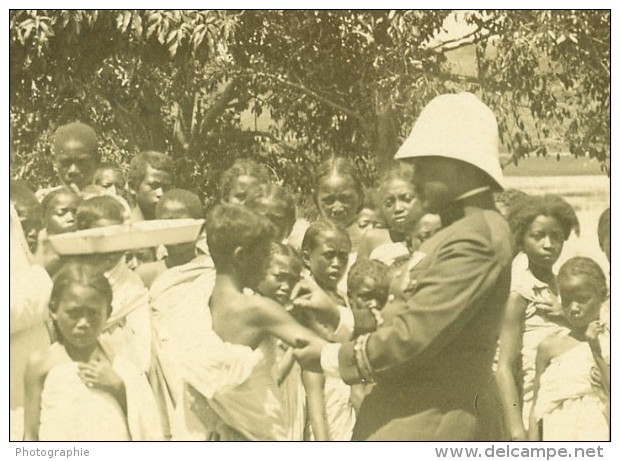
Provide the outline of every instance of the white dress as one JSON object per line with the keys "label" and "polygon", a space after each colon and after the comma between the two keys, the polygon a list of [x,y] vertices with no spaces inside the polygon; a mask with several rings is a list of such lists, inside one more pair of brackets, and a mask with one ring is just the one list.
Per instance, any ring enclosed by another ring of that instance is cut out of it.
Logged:
{"label": "white dress", "polygon": [[540,385],[534,414],[537,421],[542,420],[542,440],[547,441],[602,441],[609,440],[609,429],[605,415],[604,393],[602,389],[593,385],[590,379],[590,371],[595,364],[588,343],[584,342],[552,359],[540,379]]}

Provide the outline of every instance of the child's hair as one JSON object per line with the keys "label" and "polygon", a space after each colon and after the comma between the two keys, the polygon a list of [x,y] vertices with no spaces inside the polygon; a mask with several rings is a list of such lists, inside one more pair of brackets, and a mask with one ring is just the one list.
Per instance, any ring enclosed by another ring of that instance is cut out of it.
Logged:
{"label": "child's hair", "polygon": [[156,217],[159,217],[165,205],[170,202],[175,202],[182,203],[187,210],[192,219],[202,219],[204,216],[204,212],[202,203],[199,197],[195,194],[187,190],[181,189],[171,189],[162,195],[156,206]]}
{"label": "child's hair", "polygon": [[362,208],[371,209],[369,210],[378,211],[381,207],[379,189],[375,187],[367,188],[364,193],[363,205]]}
{"label": "child's hair", "polygon": [[395,179],[400,179],[413,186],[414,176],[414,168],[409,164],[401,162],[397,162],[392,164],[391,164],[389,168],[382,173],[379,179],[379,186],[380,190],[388,181]]}
{"label": "child's hair", "polygon": [[259,215],[243,205],[231,204],[218,204],[208,213],[206,222],[207,244],[216,269],[226,267],[233,259],[235,249],[239,247],[246,248],[252,248],[258,245],[263,245],[273,242],[275,231],[270,221],[266,218]]}
{"label": "child's hair", "polygon": [[519,202],[529,196],[528,194],[518,189],[510,188],[502,191],[494,193],[494,201],[497,203],[502,203],[505,207],[508,214],[510,211],[513,207],[518,206]]}
{"label": "child's hair", "polygon": [[234,180],[241,176],[249,176],[255,178],[259,184],[268,184],[272,178],[269,170],[266,166],[251,159],[237,159],[230,168],[223,173],[220,182],[220,190],[223,198],[227,200],[231,190]]}
{"label": "child's hair", "polygon": [[98,166],[93,177],[93,184],[100,185],[102,173],[107,170],[111,170],[118,173],[122,176],[123,180],[125,180],[125,174],[123,170],[120,165],[110,162],[101,162]]}
{"label": "child's hair", "polygon": [[578,236],[579,234],[579,221],[572,206],[559,196],[550,194],[542,196],[529,196],[522,199],[517,202],[517,206],[513,206],[507,217],[510,227],[514,244],[516,249],[521,250],[523,239],[533,221],[539,216],[553,217],[558,221],[562,229],[564,240],[568,240],[573,229]]}
{"label": "child's hair", "polygon": [[98,292],[105,300],[108,306],[107,316],[111,315],[113,294],[111,286],[104,273],[93,264],[79,259],[73,259],[64,264],[61,270],[55,276],[49,303],[49,308],[51,312],[56,312],[63,294],[67,288],[73,285],[78,285],[92,288]]}
{"label": "child's hair", "polygon": [[610,218],[610,209],[609,207],[603,211],[599,218],[597,231],[599,244],[602,247],[603,242],[610,237],[610,229],[611,225]]}
{"label": "child's hair", "polygon": [[303,266],[301,258],[298,252],[292,247],[290,245],[275,241],[271,245],[270,258],[272,259],[277,256],[281,256],[287,258],[292,262],[294,270],[299,272],[302,270]]}
{"label": "child's hair", "polygon": [[357,260],[349,269],[347,281],[347,287],[349,294],[354,293],[362,284],[366,277],[370,278],[376,281],[379,288],[387,293],[388,288],[386,284],[387,280],[388,266],[382,262],[377,260]]}
{"label": "child's hair", "polygon": [[116,222],[121,225],[124,221],[124,211],[123,207],[118,200],[110,196],[100,196],[91,198],[83,201],[79,206],[76,213],[76,225],[78,230],[81,230],[93,228],[95,223],[101,219],[105,219]]}
{"label": "child's hair", "polygon": [[358,195],[360,200],[358,209],[355,212],[359,212],[362,208],[364,201],[364,188],[352,163],[343,157],[331,157],[319,165],[315,171],[314,182],[315,187],[314,194],[314,200],[318,207],[318,191],[320,183],[325,179],[333,176],[348,177],[352,179],[355,191]]}
{"label": "child's hair", "polygon": [[599,265],[593,260],[587,257],[572,257],[562,265],[557,276],[557,282],[559,286],[564,279],[571,277],[581,277],[586,278],[597,294],[603,298],[607,295],[607,287],[605,274]]}
{"label": "child's hair", "polygon": [[101,160],[101,155],[98,149],[98,140],[95,131],[88,125],[78,122],[74,122],[62,126],[57,129],[53,136],[53,152],[56,154],[63,150],[65,145],[72,141],[78,141],[83,144],[92,155],[97,163]]}
{"label": "child's hair", "polygon": [[326,220],[320,220],[312,223],[310,225],[307,229],[304,235],[301,246],[302,251],[307,252],[313,251],[319,243],[318,237],[325,232],[330,231],[345,237],[351,246],[350,237],[346,231],[330,221]]}
{"label": "child's hair", "polygon": [[146,176],[147,165],[156,170],[166,171],[172,175],[173,169],[172,161],[168,155],[157,151],[145,151],[137,154],[131,161],[129,167],[128,181],[129,185],[133,190],[137,190]]}
{"label": "child's hair", "polygon": [[79,204],[81,202],[82,198],[72,190],[66,187],[62,187],[47,194],[43,199],[41,203],[45,216],[56,203],[57,199],[63,196],[70,196],[77,199]]}
{"label": "child's hair", "polygon": [[294,226],[296,218],[296,209],[293,197],[285,188],[277,184],[269,183],[271,184],[261,184],[251,189],[244,204],[251,209],[256,207],[262,199],[272,199],[284,203],[285,207],[285,215],[284,219],[287,229],[290,229]]}

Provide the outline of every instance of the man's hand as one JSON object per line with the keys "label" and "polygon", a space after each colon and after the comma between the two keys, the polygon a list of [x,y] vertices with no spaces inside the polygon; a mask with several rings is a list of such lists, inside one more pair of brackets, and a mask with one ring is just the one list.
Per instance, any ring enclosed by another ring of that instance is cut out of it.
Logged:
{"label": "man's hand", "polygon": [[327,293],[323,290],[311,279],[303,279],[294,288],[291,295],[293,306],[293,310],[308,311],[318,320],[323,323],[331,326],[336,329],[341,317],[337,305]]}
{"label": "man's hand", "polygon": [[322,370],[320,362],[321,352],[324,346],[330,343],[318,337],[315,337],[309,340],[298,340],[293,351],[293,355],[300,365],[300,366],[306,370],[320,373]]}

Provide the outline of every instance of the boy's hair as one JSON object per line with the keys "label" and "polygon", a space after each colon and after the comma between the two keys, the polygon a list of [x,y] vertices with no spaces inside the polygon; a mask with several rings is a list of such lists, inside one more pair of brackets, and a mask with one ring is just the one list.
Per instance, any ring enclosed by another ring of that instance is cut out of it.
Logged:
{"label": "boy's hair", "polygon": [[518,201],[509,211],[507,218],[511,231],[514,244],[516,249],[521,249],[523,243],[523,239],[533,221],[539,216],[553,217],[558,221],[562,229],[564,240],[568,240],[573,229],[578,236],[579,234],[579,221],[572,206],[559,196],[550,194],[542,196],[528,196]]}
{"label": "boy's hair", "polygon": [[218,204],[208,213],[206,222],[207,244],[216,269],[229,266],[233,258],[236,248],[240,247],[249,249],[257,246],[270,244],[274,238],[275,231],[270,221],[242,205],[230,204]]}
{"label": "boy's hair", "polygon": [[296,272],[301,272],[303,266],[301,258],[298,252],[292,247],[290,245],[275,241],[271,245],[270,258],[273,258],[277,256],[282,256],[289,259],[291,261]]}
{"label": "boy's hair", "polygon": [[112,301],[113,297],[111,285],[101,270],[95,265],[84,260],[72,259],[65,263],[61,269],[55,276],[49,303],[49,308],[51,312],[56,312],[63,294],[67,288],[73,285],[79,285],[92,288],[98,292],[105,300],[108,305],[107,315],[109,316],[112,311]]}
{"label": "boy's hair", "polygon": [[79,206],[76,213],[76,225],[78,230],[81,230],[93,228],[95,223],[101,219],[106,219],[117,222],[121,225],[124,221],[124,211],[123,207],[118,200],[110,196],[100,196],[91,198],[83,201]]}
{"label": "boy's hair", "polygon": [[556,278],[559,286],[563,280],[570,277],[581,277],[586,278],[591,285],[595,290],[597,294],[603,298],[607,295],[607,286],[605,274],[599,265],[593,260],[587,257],[572,257],[562,265]]}
{"label": "boy's hair", "polygon": [[110,162],[101,162],[98,166],[93,177],[93,184],[98,185],[101,180],[102,171],[111,170],[118,173],[122,176],[123,180],[125,180],[125,173],[121,166],[117,164]]}
{"label": "boy's hair", "polygon": [[348,272],[347,285],[348,293],[351,294],[355,292],[362,284],[366,277],[371,278],[377,282],[378,288],[385,291],[387,297],[387,280],[388,266],[382,262],[377,260],[357,260],[351,267]]}
{"label": "boy's hair", "polygon": [[54,154],[57,154],[64,149],[64,146],[71,141],[78,141],[83,144],[86,148],[93,156],[97,163],[101,160],[101,155],[98,149],[98,141],[97,136],[93,128],[80,122],[73,122],[60,127],[54,132],[52,145]]}
{"label": "boy's hair", "polygon": [[345,236],[350,246],[351,244],[350,237],[346,231],[330,221],[326,220],[319,220],[310,224],[305,233],[302,241],[301,248],[302,252],[310,252],[314,250],[318,244],[318,237],[323,233],[329,231]]}
{"label": "boy's hair", "polygon": [[359,212],[362,208],[364,201],[364,188],[359,178],[358,173],[355,169],[352,163],[343,157],[331,157],[319,165],[315,170],[314,183],[314,200],[318,207],[318,193],[319,185],[322,180],[333,176],[350,177],[352,180],[354,188],[360,199],[359,208],[355,211]]}
{"label": "boy's hair", "polygon": [[381,208],[381,203],[380,198],[379,189],[375,187],[371,188],[367,188],[364,193],[363,208],[370,209],[378,212]]}
{"label": "boy's hair", "polygon": [[134,156],[129,165],[128,181],[129,185],[133,190],[137,190],[140,185],[146,176],[147,165],[156,170],[166,171],[172,175],[173,169],[172,159],[167,154],[156,151],[143,151]]}
{"label": "boy's hair", "polygon": [[610,218],[610,207],[603,211],[599,218],[597,231],[599,244],[602,248],[603,241],[610,238],[610,229],[611,225]]}
{"label": "boy's hair", "polygon": [[78,203],[81,202],[82,198],[72,190],[66,187],[63,187],[46,194],[41,203],[45,216],[55,204],[58,198],[65,196],[71,196],[77,199]]}
{"label": "boy's hair", "polygon": [[251,159],[245,159],[237,159],[230,168],[223,173],[220,182],[220,189],[222,198],[227,201],[232,187],[233,181],[240,176],[250,176],[257,179],[258,184],[269,184],[271,179],[271,174],[268,167]]}
{"label": "boy's hair", "polygon": [[277,184],[261,184],[251,189],[244,204],[251,209],[255,207],[264,199],[272,199],[283,202],[285,205],[285,215],[284,220],[287,228],[291,229],[294,225],[296,220],[296,209],[294,200],[291,194],[283,187]]}
{"label": "boy's hair", "polygon": [[175,202],[182,203],[187,210],[192,219],[202,219],[204,216],[204,212],[202,203],[198,196],[192,192],[182,189],[171,189],[163,194],[156,206],[156,217],[159,217],[165,205],[170,202]]}

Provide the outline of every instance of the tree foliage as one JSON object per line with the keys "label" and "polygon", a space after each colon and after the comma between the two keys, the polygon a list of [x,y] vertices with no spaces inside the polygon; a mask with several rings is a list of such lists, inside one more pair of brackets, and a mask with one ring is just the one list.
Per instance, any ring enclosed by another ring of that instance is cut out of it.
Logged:
{"label": "tree foliage", "polygon": [[[422,107],[438,93],[465,89],[476,92],[497,111],[504,143],[516,163],[523,154],[544,154],[566,145],[574,155],[590,155],[609,165],[609,136],[610,12],[592,11],[477,11],[466,14],[472,31],[438,44],[436,38],[450,11],[328,11],[302,11],[14,10],[10,18],[10,52],[11,114],[18,154],[16,174],[39,186],[54,182],[48,138],[57,126],[76,119],[92,124],[100,134],[104,158],[126,164],[135,151],[152,148],[171,152],[184,187],[192,188],[211,198],[217,194],[217,176],[239,156],[255,156],[271,166],[278,178],[303,194],[311,190],[311,167],[327,155],[339,154],[353,157],[367,183],[371,183],[378,167],[391,157]],[[456,75],[446,58],[453,49],[466,46],[475,48],[478,66],[476,76]]]}

